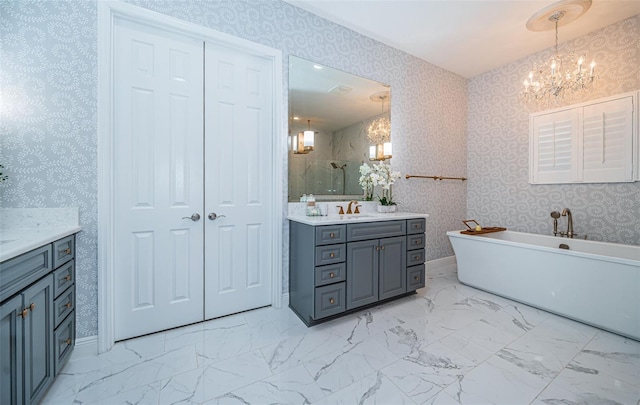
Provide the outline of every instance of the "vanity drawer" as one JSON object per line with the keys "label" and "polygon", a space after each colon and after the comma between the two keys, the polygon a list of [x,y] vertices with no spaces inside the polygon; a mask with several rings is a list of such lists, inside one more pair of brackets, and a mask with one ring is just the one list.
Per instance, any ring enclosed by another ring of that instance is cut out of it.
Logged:
{"label": "vanity drawer", "polygon": [[76,236],[72,235],[54,242],[53,243],[53,268],[56,268],[74,258],[75,254],[75,237]]}
{"label": "vanity drawer", "polygon": [[318,319],[344,312],[346,307],[345,303],[346,295],[345,282],[334,284],[321,287],[315,288],[315,297],[314,318]]}
{"label": "vanity drawer", "polygon": [[315,265],[317,266],[337,263],[344,262],[346,258],[346,244],[338,244],[334,245],[319,246],[315,248]]}
{"label": "vanity drawer", "polygon": [[315,287],[334,283],[344,281],[346,276],[346,263],[338,263],[338,264],[319,266],[315,268]]}
{"label": "vanity drawer", "polygon": [[59,327],[54,331],[54,362],[55,374],[58,374],[70,356],[75,344],[75,311],[73,311]]}
{"label": "vanity drawer", "polygon": [[348,242],[383,238],[397,236],[404,236],[406,233],[406,220],[396,220],[394,221],[382,221],[366,223],[348,224],[347,227],[347,240]]}
{"label": "vanity drawer", "polygon": [[315,232],[315,245],[321,245],[337,243],[342,243],[346,242],[346,225],[332,225],[330,226],[320,226],[316,227]]}
{"label": "vanity drawer", "polygon": [[75,280],[75,273],[74,269],[76,261],[72,260],[58,269],[54,273],[54,297],[58,296],[67,289],[70,285],[74,284]]}
{"label": "vanity drawer", "polygon": [[407,234],[409,234],[424,233],[425,231],[426,224],[426,220],[423,218],[420,218],[416,219],[411,219],[407,220]]}
{"label": "vanity drawer", "polygon": [[409,267],[407,269],[407,291],[412,291],[425,286],[425,265],[421,263],[421,265]]}
{"label": "vanity drawer", "polygon": [[419,249],[417,250],[407,251],[407,267],[422,264],[425,262],[425,250],[423,249]]}
{"label": "vanity drawer", "polygon": [[54,323],[56,327],[75,309],[75,286],[71,286],[68,290],[64,292],[61,296],[55,299],[54,304]]}
{"label": "vanity drawer", "polygon": [[425,234],[423,233],[421,234],[416,234],[408,235],[407,238],[407,250],[422,249],[425,247]]}
{"label": "vanity drawer", "polygon": [[50,272],[53,269],[52,264],[52,254],[51,243],[1,263],[0,264],[0,301],[3,301],[39,279]]}

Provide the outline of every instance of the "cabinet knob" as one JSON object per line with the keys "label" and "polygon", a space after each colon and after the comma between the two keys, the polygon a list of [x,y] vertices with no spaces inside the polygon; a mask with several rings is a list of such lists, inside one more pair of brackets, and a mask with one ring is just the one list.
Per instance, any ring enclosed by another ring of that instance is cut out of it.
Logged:
{"label": "cabinet knob", "polygon": [[65,305],[66,308],[71,308],[72,304],[71,302],[67,302]]}
{"label": "cabinet knob", "polygon": [[330,257],[333,258],[335,257],[335,253],[331,252],[333,253],[330,253]]}
{"label": "cabinet knob", "polygon": [[71,277],[72,278],[70,274],[66,275],[64,278],[64,280],[69,281],[71,281]]}
{"label": "cabinet knob", "polygon": [[414,243],[415,244],[417,245],[420,244],[420,240],[415,240]]}
{"label": "cabinet knob", "polygon": [[418,260],[420,257],[421,256],[414,256],[414,260]]}
{"label": "cabinet knob", "polygon": [[70,345],[71,343],[71,339],[67,339],[63,342],[67,345]]}
{"label": "cabinet knob", "polygon": [[335,236],[335,234],[334,233],[330,233],[330,238],[334,238]]}
{"label": "cabinet knob", "polygon": [[414,277],[415,281],[419,281],[420,279],[420,277],[418,276],[416,276]]}
{"label": "cabinet knob", "polygon": [[330,304],[334,304],[335,302],[334,298],[330,298],[329,302]]}
{"label": "cabinet knob", "polygon": [[384,250],[385,248],[385,246],[381,246],[381,250]]}
{"label": "cabinet knob", "polygon": [[34,309],[35,311],[36,305],[35,303],[31,303],[29,307],[29,308],[33,313]]}
{"label": "cabinet knob", "polygon": [[68,248],[64,250],[63,253],[66,254],[71,254],[71,248]]}
{"label": "cabinet knob", "polygon": [[335,275],[332,271],[329,275],[330,278],[334,278],[335,276]]}
{"label": "cabinet knob", "polygon": [[19,314],[18,312],[18,316],[23,318],[24,320],[28,315],[29,308],[28,310],[28,308],[24,308]]}

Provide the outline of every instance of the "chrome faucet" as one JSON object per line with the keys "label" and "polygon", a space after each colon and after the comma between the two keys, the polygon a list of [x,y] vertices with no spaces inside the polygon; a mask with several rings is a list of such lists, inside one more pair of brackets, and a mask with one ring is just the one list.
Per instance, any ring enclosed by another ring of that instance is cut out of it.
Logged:
{"label": "chrome faucet", "polygon": [[[359,201],[353,200],[349,202],[346,214],[350,214],[359,213],[359,209],[358,211],[359,206],[357,205]],[[356,204],[355,211],[354,213],[352,210],[352,204]]]}
{"label": "chrome faucet", "polygon": [[[562,212],[562,217],[567,216],[568,218],[567,229],[566,233],[563,234],[572,239],[575,235],[573,229],[573,224],[571,211],[567,208],[563,208],[565,209]],[[563,235],[562,231],[560,234]]]}

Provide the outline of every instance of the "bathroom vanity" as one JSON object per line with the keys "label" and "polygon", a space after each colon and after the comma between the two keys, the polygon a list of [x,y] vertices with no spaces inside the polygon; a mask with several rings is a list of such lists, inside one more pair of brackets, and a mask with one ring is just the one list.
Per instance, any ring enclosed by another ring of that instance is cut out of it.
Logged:
{"label": "bathroom vanity", "polygon": [[374,304],[414,293],[417,288],[425,287],[425,214],[402,213],[382,214],[369,213],[361,215],[339,215],[323,217],[290,216],[289,289],[289,306],[307,326]]}
{"label": "bathroom vanity", "polygon": [[76,226],[41,229],[2,230],[0,244],[0,404],[27,404],[38,403],[71,354],[75,341],[75,234],[81,229]]}

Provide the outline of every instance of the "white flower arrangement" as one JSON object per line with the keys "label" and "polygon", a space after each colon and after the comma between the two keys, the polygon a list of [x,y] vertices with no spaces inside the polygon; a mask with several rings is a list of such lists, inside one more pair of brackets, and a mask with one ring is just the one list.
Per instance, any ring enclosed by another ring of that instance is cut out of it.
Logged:
{"label": "white flower arrangement", "polygon": [[359,183],[365,192],[365,198],[368,202],[373,199],[373,188],[376,186],[381,186],[382,190],[382,195],[377,198],[381,205],[385,206],[396,205],[392,197],[392,186],[401,176],[400,172],[396,171],[392,171],[390,165],[379,162],[371,167],[366,163],[359,167],[361,175]]}

